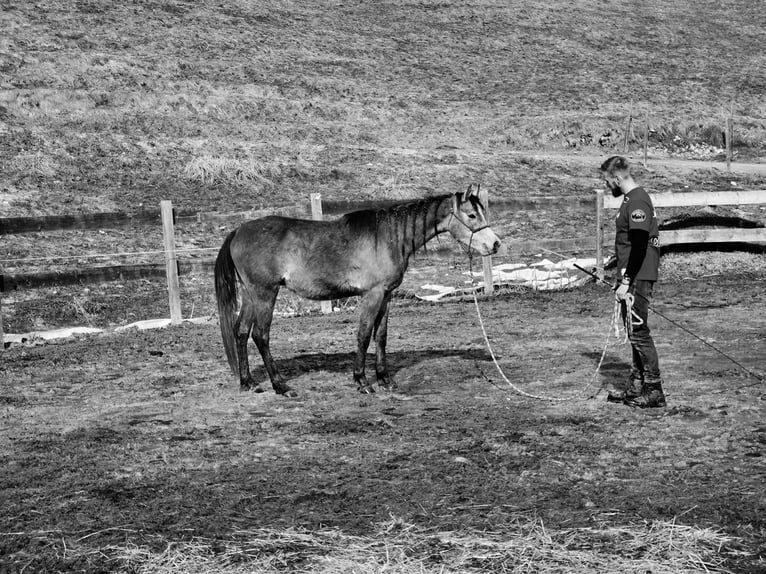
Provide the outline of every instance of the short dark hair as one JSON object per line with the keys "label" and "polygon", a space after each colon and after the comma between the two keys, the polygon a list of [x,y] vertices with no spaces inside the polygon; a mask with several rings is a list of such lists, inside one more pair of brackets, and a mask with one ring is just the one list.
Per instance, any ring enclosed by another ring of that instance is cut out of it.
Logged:
{"label": "short dark hair", "polygon": [[616,155],[610,157],[602,163],[600,170],[605,173],[612,175],[618,172],[630,173],[630,165],[628,159],[623,156]]}

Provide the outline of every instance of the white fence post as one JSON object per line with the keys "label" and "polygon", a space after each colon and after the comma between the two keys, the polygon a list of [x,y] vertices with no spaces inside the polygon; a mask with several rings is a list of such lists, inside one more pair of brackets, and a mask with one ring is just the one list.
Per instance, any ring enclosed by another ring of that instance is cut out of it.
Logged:
{"label": "white fence post", "polygon": [[[312,219],[320,221],[323,219],[323,215],[321,195],[320,193],[312,193],[310,196]],[[328,300],[322,300],[320,303],[322,313],[332,313],[332,301]]]}
{"label": "white fence post", "polygon": [[[492,272],[492,255],[482,256],[483,273],[484,279],[484,295],[494,295],[494,286]],[[487,199],[487,206],[485,206],[485,215],[488,225],[489,223],[489,199]]]}
{"label": "white fence post", "polygon": [[604,210],[604,189],[596,189],[596,273],[599,280],[604,280],[605,274],[603,258],[604,226],[603,216]]}
{"label": "white fence post", "polygon": [[170,311],[171,325],[179,325],[182,321],[177,260],[174,236],[174,215],[171,201],[164,200],[160,202],[162,220],[164,247]]}

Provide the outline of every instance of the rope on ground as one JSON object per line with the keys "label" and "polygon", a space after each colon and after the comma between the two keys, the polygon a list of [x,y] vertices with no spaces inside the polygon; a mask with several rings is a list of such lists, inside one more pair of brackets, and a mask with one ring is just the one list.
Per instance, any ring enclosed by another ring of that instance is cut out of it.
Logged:
{"label": "rope on ground", "polygon": [[[587,396],[565,397],[554,397],[529,393],[520,388],[507,378],[496,357],[488,337],[477,298],[474,292],[473,298],[485,343],[495,366],[500,375],[513,391],[522,396],[538,400],[545,400],[558,402],[572,400],[582,400],[595,398],[603,388],[603,384],[595,394]],[[601,356],[597,366],[593,374],[588,382],[583,388],[580,394],[584,395],[588,388],[592,386],[599,372],[604,360],[609,344],[610,334],[615,326],[616,316],[614,313],[612,319],[612,323],[607,331],[607,336]]]}

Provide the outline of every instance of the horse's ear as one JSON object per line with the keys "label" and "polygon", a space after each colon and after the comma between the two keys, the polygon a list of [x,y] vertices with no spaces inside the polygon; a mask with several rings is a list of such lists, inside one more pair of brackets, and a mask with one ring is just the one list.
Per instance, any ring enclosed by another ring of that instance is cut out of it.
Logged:
{"label": "horse's ear", "polygon": [[461,199],[462,203],[468,201],[469,197],[475,193],[473,190],[473,184],[469,184],[468,188],[467,189],[464,193]]}
{"label": "horse's ear", "polygon": [[482,207],[486,209],[488,205],[488,192],[486,188],[482,189],[481,190],[480,185],[477,185],[477,193],[479,202]]}

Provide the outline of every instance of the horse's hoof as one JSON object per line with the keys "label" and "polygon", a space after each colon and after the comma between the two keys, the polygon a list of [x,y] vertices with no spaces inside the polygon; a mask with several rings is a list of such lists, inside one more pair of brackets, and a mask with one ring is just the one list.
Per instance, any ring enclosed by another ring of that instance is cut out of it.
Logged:
{"label": "horse's hoof", "polygon": [[363,385],[358,387],[358,391],[362,394],[374,394],[375,390],[372,386],[368,384],[369,385]]}
{"label": "horse's hoof", "polygon": [[260,383],[256,383],[254,379],[250,373],[246,378],[240,380],[240,391],[250,391],[258,388],[259,384]]}
{"label": "horse's hoof", "polygon": [[381,389],[388,391],[393,391],[398,389],[398,384],[392,379],[386,379],[384,380],[379,380],[378,384]]}

